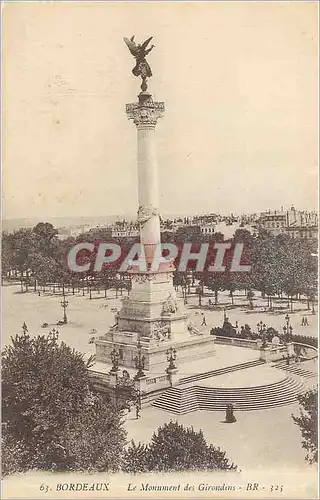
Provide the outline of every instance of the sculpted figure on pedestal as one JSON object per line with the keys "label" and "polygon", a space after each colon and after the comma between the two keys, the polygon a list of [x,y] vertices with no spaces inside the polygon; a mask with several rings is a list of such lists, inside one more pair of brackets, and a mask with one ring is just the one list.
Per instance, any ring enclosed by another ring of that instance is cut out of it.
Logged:
{"label": "sculpted figure on pedestal", "polygon": [[140,224],[142,224],[146,222],[153,216],[157,216],[159,215],[159,211],[156,207],[148,206],[142,206],[140,205],[138,209],[137,219]]}
{"label": "sculpted figure on pedestal", "polygon": [[135,44],[134,35],[129,39],[124,36],[124,40],[129,49],[130,52],[134,57],[136,61],[135,67],[133,68],[132,72],[136,77],[141,76],[142,79],[141,90],[146,92],[147,88],[146,80],[153,75],[150,66],[145,58],[150,52],[153,49],[154,45],[147,49],[148,44],[149,44],[153,37],[150,37],[141,44]]}
{"label": "sculpted figure on pedestal", "polygon": [[171,314],[175,314],[178,310],[178,305],[177,300],[173,297],[171,293],[170,293],[168,297],[164,303],[163,302],[162,315]]}
{"label": "sculpted figure on pedestal", "polygon": [[154,338],[158,340],[158,341],[162,341],[166,340],[170,338],[170,324],[167,323],[163,321],[159,321],[155,323],[155,327],[153,331],[152,338]]}

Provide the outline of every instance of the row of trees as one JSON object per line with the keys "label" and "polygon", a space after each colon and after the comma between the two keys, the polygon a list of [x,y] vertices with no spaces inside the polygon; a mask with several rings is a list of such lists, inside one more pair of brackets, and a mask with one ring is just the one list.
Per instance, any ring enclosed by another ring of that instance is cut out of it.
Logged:
{"label": "row of trees", "polygon": [[123,425],[123,413],[118,406],[114,406],[110,399],[95,392],[90,382],[88,370],[93,360],[85,361],[83,355],[63,343],[59,343],[57,335],[52,334],[35,337],[30,336],[25,325],[23,333],[11,338],[11,344],[4,349],[2,363],[2,420],[3,424],[2,467],[4,475],[35,469],[55,471],[103,471],[112,472],[120,470],[132,473],[150,470],[165,471],[229,469],[236,470],[235,466],[229,462],[224,452],[205,441],[202,433],[190,428],[186,428],[175,422],[170,422],[159,428],[154,434],[149,445],[128,443]]}
{"label": "row of trees", "polygon": [[[225,259],[226,271],[222,273],[213,273],[208,271],[206,266],[203,272],[195,272],[196,261],[189,262],[189,272],[183,273],[176,272],[174,279],[175,285],[190,290],[190,272],[200,283],[199,302],[204,285],[214,292],[214,304],[217,305],[219,292],[228,290],[233,304],[233,295],[236,290],[246,290],[250,307],[253,307],[254,289],[259,291],[267,298],[270,309],[274,295],[285,296],[292,305],[293,300],[301,294],[305,295],[308,301],[307,308],[315,298],[317,287],[317,261],[314,256],[317,251],[317,242],[313,240],[296,240],[285,235],[273,236],[263,231],[254,236],[247,230],[237,229],[231,241],[232,245],[239,242],[244,243],[243,262],[252,265],[251,272],[238,273],[230,272],[230,263],[232,252],[226,253]],[[124,288],[123,279],[119,279],[118,270],[119,262],[109,264],[104,266],[101,272],[97,273],[93,271],[96,253],[84,257],[92,264],[88,272],[79,274],[70,271],[67,264],[67,256],[69,251],[76,243],[84,241],[97,244],[102,241],[120,244],[123,256],[127,254],[133,242],[139,239],[111,239],[106,229],[94,229],[75,238],[71,237],[64,240],[57,239],[57,231],[50,223],[39,223],[32,229],[21,229],[12,233],[4,233],[2,244],[2,275],[22,277],[27,287],[38,283],[43,286],[48,283],[67,283],[74,287],[84,287],[92,283],[95,288],[106,290],[111,287]],[[162,240],[180,245],[186,242],[192,242],[196,252],[201,242],[223,242],[223,236],[220,232],[210,236],[197,234],[185,227],[179,233],[162,233]],[[216,253],[211,247],[206,261],[212,262]]]}
{"label": "row of trees", "polygon": [[[193,275],[200,280],[200,286],[197,291],[199,295],[199,301],[201,305],[201,295],[205,286],[214,292],[214,305],[218,304],[220,291],[229,291],[232,305],[236,290],[246,290],[249,307],[253,309],[254,290],[261,292],[263,297],[267,297],[268,305],[272,309],[274,296],[287,298],[288,304],[292,310],[294,298],[302,295],[306,296],[308,310],[310,307],[310,303],[315,300],[317,288],[317,260],[315,256],[317,249],[317,242],[313,240],[299,240],[291,238],[286,235],[273,236],[263,231],[254,236],[249,231],[240,229],[235,232],[231,241],[232,245],[240,242],[244,244],[243,263],[251,265],[251,271],[240,273],[230,272],[230,261],[232,253],[227,254],[224,263],[226,271],[222,273],[213,273],[206,270],[200,273],[194,271]],[[174,280],[176,286],[180,286],[185,290],[190,288],[190,273],[176,273]],[[211,241],[223,242],[223,236],[218,233],[211,237]]]}
{"label": "row of trees", "polygon": [[[49,284],[55,284],[59,286],[68,285],[73,291],[77,288],[87,289],[88,293],[92,289],[105,290],[105,294],[110,287],[119,290],[127,289],[130,285],[125,276],[119,277],[116,265],[110,265],[97,274],[93,272],[93,266],[96,254],[94,253],[87,257],[92,264],[91,269],[86,273],[75,273],[68,268],[67,257],[71,248],[78,243],[84,241],[98,244],[101,241],[110,241],[107,230],[95,230],[80,235],[76,238],[72,237],[63,240],[57,239],[57,230],[49,223],[39,223],[33,228],[20,229],[11,233],[4,233],[2,240],[2,271],[3,277],[11,277],[20,279],[27,292],[30,286],[35,291],[39,285],[44,289]],[[130,241],[124,241],[122,245],[123,250],[130,248]],[[119,243],[118,239],[111,242]]]}

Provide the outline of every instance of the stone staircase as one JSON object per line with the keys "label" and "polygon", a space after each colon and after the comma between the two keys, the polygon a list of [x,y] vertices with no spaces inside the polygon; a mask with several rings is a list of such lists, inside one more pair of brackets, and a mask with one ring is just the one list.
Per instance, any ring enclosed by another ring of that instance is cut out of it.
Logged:
{"label": "stone staircase", "polygon": [[316,373],[305,368],[302,368],[300,364],[297,363],[293,364],[287,365],[285,360],[281,360],[279,361],[274,363],[273,365],[274,367],[279,369],[284,370],[297,376],[308,379],[317,378],[317,374]]}
{"label": "stone staircase", "polygon": [[177,414],[183,414],[198,410],[217,411],[225,411],[227,403],[232,403],[236,411],[241,411],[260,410],[292,404],[297,402],[297,395],[305,391],[305,387],[302,381],[288,377],[279,382],[276,382],[268,385],[238,388],[215,388],[196,386],[181,387],[179,386],[173,387],[167,390],[154,401],[152,405],[162,410]]}
{"label": "stone staircase", "polygon": [[217,376],[229,373],[236,371],[254,367],[265,363],[266,362],[258,359],[251,361],[247,362],[225,367],[218,369],[202,373],[194,374],[183,378],[179,380],[179,385],[187,384],[215,376]]}

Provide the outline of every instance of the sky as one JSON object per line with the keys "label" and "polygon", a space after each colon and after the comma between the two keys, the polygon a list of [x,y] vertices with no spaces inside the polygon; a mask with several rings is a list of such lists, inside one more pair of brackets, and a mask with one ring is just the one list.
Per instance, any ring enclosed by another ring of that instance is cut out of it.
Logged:
{"label": "sky", "polygon": [[163,214],[187,214],[208,212],[231,213],[255,212],[294,205],[298,208],[313,209],[317,207],[317,175],[318,141],[317,118],[317,2],[196,2],[184,3],[158,2],[134,3],[90,2],[10,3],[3,8],[3,218],[93,216],[137,213],[136,129],[125,113],[125,103],[136,102],[140,81],[131,74],[134,61],[122,38],[135,34],[137,42],[153,35],[155,47],[148,58],[153,74],[148,86],[155,100],[165,101],[166,113],[156,128],[160,194],[160,209]]}

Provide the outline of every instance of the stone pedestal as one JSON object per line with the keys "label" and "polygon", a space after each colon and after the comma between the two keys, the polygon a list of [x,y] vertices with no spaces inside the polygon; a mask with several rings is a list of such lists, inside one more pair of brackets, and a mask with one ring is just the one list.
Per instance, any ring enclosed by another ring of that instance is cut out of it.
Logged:
{"label": "stone pedestal", "polygon": [[174,368],[172,369],[167,369],[167,372],[169,376],[170,382],[171,387],[178,385],[179,381],[178,368]]}
{"label": "stone pedestal", "polygon": [[271,348],[269,347],[261,347],[260,350],[260,360],[267,362],[271,362]]}
{"label": "stone pedestal", "polygon": [[117,383],[117,378],[120,371],[118,370],[117,372],[113,371],[112,370],[109,374],[109,378],[110,382],[109,382],[111,387],[116,387]]}
{"label": "stone pedestal", "polygon": [[138,392],[139,390],[140,394],[147,392],[147,387],[146,382],[148,378],[149,377],[145,376],[139,378],[134,381],[134,387]]}
{"label": "stone pedestal", "polygon": [[294,348],[294,344],[291,342],[290,342],[286,344],[287,348],[287,355],[288,353],[290,357],[296,356],[295,355]]}

